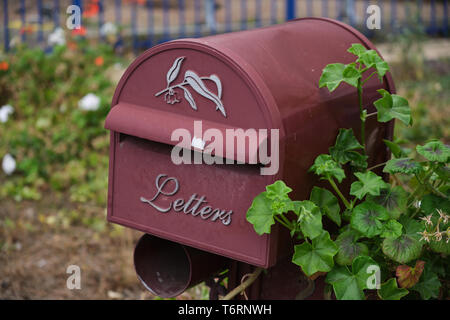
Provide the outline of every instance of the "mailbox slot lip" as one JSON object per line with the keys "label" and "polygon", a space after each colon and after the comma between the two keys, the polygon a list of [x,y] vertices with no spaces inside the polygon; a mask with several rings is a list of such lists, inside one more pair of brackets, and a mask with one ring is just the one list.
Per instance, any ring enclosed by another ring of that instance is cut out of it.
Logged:
{"label": "mailbox slot lip", "polygon": [[[244,160],[244,163],[257,164],[263,165],[259,158],[259,152],[262,144],[270,145],[270,131],[266,138],[258,136],[258,144],[257,148],[250,148],[246,146],[244,150],[240,150],[236,147],[231,153],[227,153],[225,142],[222,150],[218,149],[210,152],[207,144],[205,150],[200,150],[192,146],[192,138],[195,137],[195,121],[202,121],[202,134],[207,130],[211,128],[218,130],[222,133],[222,137],[226,139],[226,131],[230,129],[235,130],[241,129],[244,131],[247,129],[234,127],[207,120],[201,120],[196,118],[175,113],[122,102],[115,106],[109,113],[105,122],[105,128],[112,131],[147,140],[174,146],[177,145],[189,150],[197,151],[213,155],[224,159],[237,160]],[[191,141],[183,141],[183,145],[177,141],[171,139],[172,132],[177,129],[184,129],[190,132]]]}
{"label": "mailbox slot lip", "polygon": [[[209,244],[206,247],[202,241],[196,241],[186,237],[175,235],[172,233],[155,228],[150,227],[124,219],[113,216],[108,214],[107,221],[115,223],[141,231],[170,241],[177,242],[184,245],[190,246],[197,249],[220,255],[231,259],[235,259],[241,261],[260,267],[266,268],[271,267],[274,263],[274,261],[270,261],[268,253],[269,250],[276,250],[276,248],[270,248],[270,237],[266,234],[261,237],[265,237],[266,247],[265,260],[260,258],[243,254],[217,246]],[[278,228],[274,226],[271,234],[273,235],[278,233]]]}

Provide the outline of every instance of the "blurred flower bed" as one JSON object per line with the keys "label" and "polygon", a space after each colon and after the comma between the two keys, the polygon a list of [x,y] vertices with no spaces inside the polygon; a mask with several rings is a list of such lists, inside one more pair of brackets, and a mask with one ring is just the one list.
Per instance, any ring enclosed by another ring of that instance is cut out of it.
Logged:
{"label": "blurred flower bed", "polygon": [[101,45],[91,46],[87,40],[77,34],[73,35],[66,44],[62,29],[50,35],[49,40],[56,44],[50,52],[22,47],[17,48],[12,54],[0,56],[0,148],[3,172],[0,176],[0,198],[10,197],[17,201],[28,200],[39,200],[49,191],[69,191],[71,202],[92,202],[103,207],[106,203],[109,135],[103,126],[115,85],[114,79],[123,72],[124,67],[109,45]]}

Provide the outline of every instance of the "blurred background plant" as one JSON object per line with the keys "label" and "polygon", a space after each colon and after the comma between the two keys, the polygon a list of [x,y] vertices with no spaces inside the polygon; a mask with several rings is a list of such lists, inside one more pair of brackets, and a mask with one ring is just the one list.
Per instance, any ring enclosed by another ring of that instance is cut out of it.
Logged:
{"label": "blurred background plant", "polygon": [[[155,298],[138,283],[132,265],[133,247],[140,233],[106,222],[109,134],[103,127],[115,87],[125,69],[135,57],[135,52],[125,51],[116,37],[122,26],[105,23],[101,29],[106,41],[100,42],[96,37],[88,37],[89,31],[84,26],[97,26],[95,19],[98,12],[91,8],[86,11],[94,17],[85,17],[82,28],[71,32],[56,28],[47,35],[46,47],[28,47],[17,40],[9,53],[0,51],[0,161],[2,165],[0,172],[0,298],[79,298],[124,299]],[[430,38],[423,28],[402,29],[399,34],[378,40],[377,46],[390,64],[398,92],[409,100],[415,121],[412,127],[407,129],[400,123],[396,124],[397,138],[410,140],[414,144],[421,144],[433,137],[450,144],[450,55],[450,43],[448,38]],[[80,265],[82,272],[82,290],[67,290],[65,269],[71,264]],[[177,299],[208,298],[208,289],[203,284],[186,292]],[[29,37],[38,29],[26,28],[22,32]],[[178,18],[176,5],[171,7],[171,14]],[[250,15],[247,22],[256,23]],[[232,26],[242,26],[240,20]],[[159,20],[164,15],[155,13]]]}

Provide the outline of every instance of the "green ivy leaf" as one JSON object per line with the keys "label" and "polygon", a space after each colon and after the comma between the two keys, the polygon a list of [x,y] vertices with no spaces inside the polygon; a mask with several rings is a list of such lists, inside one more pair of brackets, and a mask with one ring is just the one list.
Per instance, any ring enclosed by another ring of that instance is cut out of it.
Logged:
{"label": "green ivy leaf", "polygon": [[444,145],[441,141],[437,140],[434,140],[427,143],[423,146],[418,145],[416,148],[417,152],[427,159],[431,161],[435,161],[443,163],[447,163],[449,162],[450,154],[450,148],[448,145]]}
{"label": "green ivy leaf", "polygon": [[426,265],[425,270],[419,282],[414,286],[410,289],[420,293],[422,299],[427,300],[431,298],[437,298],[439,294],[439,290],[441,286],[439,279],[436,273],[432,272]]}
{"label": "green ivy leaf", "polygon": [[292,202],[288,195],[292,190],[291,188],[287,187],[283,181],[279,180],[270,185],[266,186],[266,198],[271,201],[270,205],[272,213],[279,214],[286,213],[292,209]]}
{"label": "green ivy leaf", "polygon": [[321,209],[319,210],[339,226],[341,225],[340,206],[337,198],[328,190],[314,186],[311,192],[310,199]]}
{"label": "green ivy leaf", "polygon": [[335,258],[336,263],[340,265],[351,265],[353,261],[357,256],[364,255],[368,255],[368,247],[363,243],[358,243],[359,235],[356,231],[350,229],[341,233],[337,238],[335,242],[337,245],[339,250]]}
{"label": "green ivy leaf", "polygon": [[329,149],[331,155],[334,160],[340,164],[344,164],[351,161],[354,166],[365,168],[367,167],[367,157],[354,150],[363,149],[363,147],[355,137],[352,129],[340,129],[336,141],[335,145]]}
{"label": "green ivy leaf", "polygon": [[358,85],[358,80],[360,79],[361,75],[360,71],[355,67],[355,63],[347,64],[343,72],[343,81],[356,88]]}
{"label": "green ivy leaf", "polygon": [[408,290],[404,288],[398,288],[397,282],[395,278],[392,278],[380,285],[380,289],[378,291],[378,296],[383,300],[399,300],[403,297],[410,293],[409,292]]}
{"label": "green ivy leaf", "polygon": [[446,166],[443,164],[439,164],[435,170],[435,172],[442,181],[448,182],[450,179],[450,168]]}
{"label": "green ivy leaf", "polygon": [[336,161],[334,161],[330,155],[322,154],[316,158],[314,163],[308,171],[313,171],[317,175],[322,176],[326,179],[331,178],[336,178],[340,183],[345,177],[345,172]]}
{"label": "green ivy leaf", "polygon": [[352,263],[352,270],[350,271],[347,266],[336,267],[328,273],[325,281],[332,285],[337,299],[340,300],[365,300],[364,289],[367,289],[367,279],[374,274],[369,272],[369,267],[378,265],[373,259],[367,256],[357,256]]}
{"label": "green ivy leaf", "polygon": [[[446,255],[450,255],[450,242],[445,241],[445,237],[443,237],[443,240],[439,241],[432,240],[429,244],[430,248],[435,252],[440,253],[442,253]],[[449,228],[447,227],[443,229],[445,230]]]}
{"label": "green ivy leaf", "polygon": [[354,175],[360,180],[352,183],[351,187],[350,194],[355,196],[359,199],[361,199],[368,194],[376,196],[380,195],[380,190],[386,187],[386,183],[382,179],[381,177],[370,171],[363,173],[358,172]]}
{"label": "green ivy leaf", "polygon": [[368,51],[367,50],[364,46],[359,43],[354,43],[356,44],[352,44],[352,46],[347,50],[348,52],[353,54],[359,57],[364,53]]}
{"label": "green ivy leaf", "polygon": [[413,174],[417,174],[423,171],[423,167],[417,162],[409,158],[396,158],[389,160],[386,164],[383,170],[383,172],[385,172],[393,174],[398,173]]}
{"label": "green ivy leaf", "polygon": [[335,243],[331,240],[328,232],[324,231],[321,235],[312,240],[312,244],[305,242],[303,244],[295,246],[295,252],[292,259],[292,263],[299,265],[307,276],[310,276],[317,272],[328,272],[334,267],[333,256],[337,253],[338,249]]}
{"label": "green ivy leaf", "polygon": [[358,78],[361,78],[360,72],[356,69],[354,64],[346,65],[340,63],[336,63],[327,65],[323,70],[321,77],[319,81],[319,89],[326,86],[330,92],[334,91],[343,81],[355,87],[357,86]]}
{"label": "green ivy leaf", "polygon": [[385,238],[382,244],[382,249],[383,253],[391,259],[397,262],[404,264],[412,260],[419,258],[423,247],[423,242],[419,241],[420,237],[419,232],[423,231],[423,227],[419,221],[408,218],[409,217],[403,216],[399,221],[403,226],[403,234],[399,237],[395,239],[391,238]]}
{"label": "green ivy leaf", "polygon": [[365,201],[354,208],[352,214],[350,223],[352,228],[356,230],[366,237],[371,238],[382,233],[383,229],[383,225],[382,221],[387,220],[389,216],[385,208],[375,203],[369,201]]}
{"label": "green ivy leaf", "polygon": [[389,67],[387,63],[381,58],[375,50],[368,50],[359,54],[359,59],[356,61],[365,65],[366,67],[371,68],[371,67],[375,68],[377,72],[380,79],[381,80],[384,75],[385,75],[388,70],[389,72]]}
{"label": "green ivy leaf", "polygon": [[266,186],[266,197],[271,200],[288,200],[289,198],[288,194],[293,190],[287,186],[286,185],[283,181],[279,180],[270,185]]}
{"label": "green ivy leaf", "polygon": [[383,229],[380,236],[383,238],[390,238],[395,239],[401,236],[402,234],[402,230],[403,226],[400,223],[393,219],[389,219],[386,223],[383,224]]}
{"label": "green ivy leaf", "polygon": [[420,207],[421,211],[428,215],[429,214],[433,214],[434,216],[437,212],[436,210],[438,209],[448,213],[450,213],[450,200],[441,197],[434,194],[428,194],[424,196],[423,196],[420,203]]}
{"label": "green ivy leaf", "polygon": [[300,229],[305,236],[311,239],[313,239],[320,235],[323,231],[322,222],[322,214],[320,211],[319,207],[314,204],[314,202],[307,200],[303,201],[293,201],[294,207],[293,211],[299,216],[297,222],[299,223]]}
{"label": "green ivy leaf", "polygon": [[385,207],[388,212],[390,217],[394,219],[398,219],[402,213],[406,212],[408,195],[406,191],[402,187],[398,186],[393,188],[390,186],[380,190],[380,196],[374,196],[368,195],[367,199]]}
{"label": "green ivy leaf", "polygon": [[377,91],[383,96],[379,100],[375,101],[374,104],[378,112],[377,118],[379,122],[387,122],[393,119],[397,119],[401,121],[406,125],[412,125],[412,121],[411,112],[408,102],[405,98],[394,94],[390,94],[387,90],[381,89]]}
{"label": "green ivy leaf", "polygon": [[383,139],[383,140],[386,145],[390,150],[396,159],[397,158],[407,157],[407,155],[403,149],[400,145],[394,142],[389,140]]}
{"label": "green ivy leaf", "polygon": [[263,192],[255,197],[253,201],[251,206],[247,212],[246,217],[248,222],[252,224],[257,234],[261,235],[265,233],[270,234],[271,226],[275,223],[272,211],[271,205],[271,201],[267,197],[267,192]]}

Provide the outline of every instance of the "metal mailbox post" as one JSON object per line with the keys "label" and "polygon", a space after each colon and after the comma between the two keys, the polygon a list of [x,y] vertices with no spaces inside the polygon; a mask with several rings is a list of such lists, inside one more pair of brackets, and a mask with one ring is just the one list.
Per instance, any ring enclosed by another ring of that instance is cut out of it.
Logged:
{"label": "metal mailbox post", "polygon": [[[254,197],[276,180],[283,179],[294,191],[290,194],[293,199],[306,199],[317,180],[308,170],[317,155],[326,152],[334,142],[339,128],[358,128],[357,91],[349,86],[341,87],[331,94],[325,89],[317,88],[322,69],[328,64],[338,62],[349,63],[354,57],[346,51],[353,43],[361,43],[368,48],[375,48],[364,36],[351,27],[330,19],[305,18],[270,27],[201,38],[176,40],[153,47],[144,53],[131,64],[118,84],[105,125],[111,133],[108,203],[108,220],[146,233],[136,246],[135,265],[138,276],[148,289],[163,297],[176,296],[190,286],[225,268],[230,268],[230,287],[238,285],[241,276],[256,266],[270,269],[253,288],[250,298],[294,298],[300,287],[291,277],[298,277],[299,268],[287,261],[292,249],[291,236],[283,229],[275,225],[271,234],[259,236],[246,220],[246,213]],[[233,164],[175,164],[172,158],[174,145],[180,145],[187,154],[193,157],[208,153],[210,141],[201,134],[212,128],[225,137],[228,129],[239,133],[235,139],[245,137],[245,130],[267,131],[266,141],[271,155],[276,151],[274,141],[279,145],[278,171],[263,176],[260,169],[270,166],[260,158],[260,144],[257,148],[232,146],[231,153],[229,142],[212,152],[215,157],[243,161]],[[386,161],[389,153],[381,140],[392,136],[392,124],[379,124],[375,121],[367,121],[367,142],[371,165]],[[395,90],[389,73],[382,85],[375,77],[369,81],[362,100],[370,112],[378,89]],[[178,129],[190,135],[189,141],[174,134]],[[275,287],[283,282],[295,284],[282,290]],[[280,272],[281,264],[292,269],[292,274]]]}

